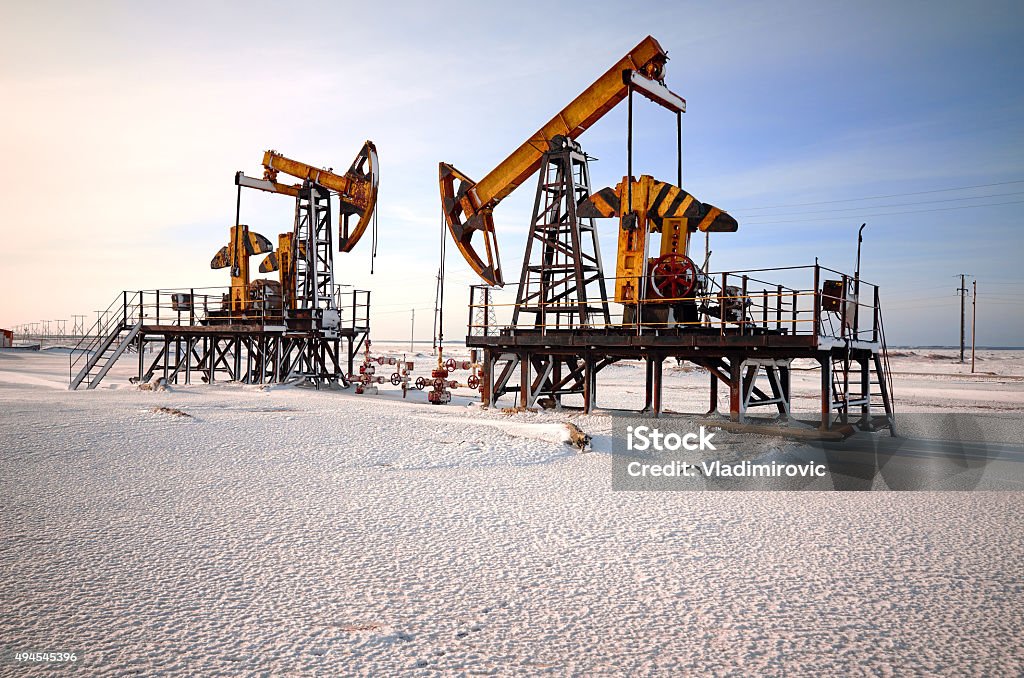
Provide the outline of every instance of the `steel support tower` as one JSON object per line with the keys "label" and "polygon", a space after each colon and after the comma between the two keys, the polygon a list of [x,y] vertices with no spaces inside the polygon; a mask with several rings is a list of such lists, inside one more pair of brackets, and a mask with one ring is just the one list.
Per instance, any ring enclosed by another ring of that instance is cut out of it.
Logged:
{"label": "steel support tower", "polygon": [[335,307],[335,287],[333,269],[333,243],[331,225],[331,209],[330,194],[327,189],[315,183],[306,181],[296,200],[296,207],[294,231],[294,260],[296,264],[296,309],[322,310]]}
{"label": "steel support tower", "polygon": [[587,157],[576,143],[557,135],[550,143],[550,149],[544,156],[539,178],[531,226],[513,316],[513,325],[522,326],[520,316],[531,313],[535,322],[526,323],[542,330],[610,325],[607,294],[596,228],[592,218],[579,218],[576,205],[590,197],[590,184]]}

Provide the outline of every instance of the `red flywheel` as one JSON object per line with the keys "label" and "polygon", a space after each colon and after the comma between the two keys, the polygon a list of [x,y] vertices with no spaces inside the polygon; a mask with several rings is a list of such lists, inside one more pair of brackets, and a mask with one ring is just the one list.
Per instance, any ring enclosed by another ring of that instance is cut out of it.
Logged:
{"label": "red flywheel", "polygon": [[661,256],[653,262],[650,275],[650,285],[653,296],[660,298],[676,300],[691,296],[696,286],[697,280],[697,272],[693,261],[683,254],[670,253]]}

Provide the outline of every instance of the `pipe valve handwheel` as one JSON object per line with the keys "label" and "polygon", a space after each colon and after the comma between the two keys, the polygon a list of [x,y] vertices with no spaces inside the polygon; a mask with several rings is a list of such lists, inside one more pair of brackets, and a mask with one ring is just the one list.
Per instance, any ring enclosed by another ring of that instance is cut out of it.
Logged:
{"label": "pipe valve handwheel", "polygon": [[676,253],[668,253],[659,257],[652,263],[650,271],[650,288],[653,296],[663,299],[679,300],[692,295],[696,287],[697,279],[697,271],[693,261],[684,255]]}

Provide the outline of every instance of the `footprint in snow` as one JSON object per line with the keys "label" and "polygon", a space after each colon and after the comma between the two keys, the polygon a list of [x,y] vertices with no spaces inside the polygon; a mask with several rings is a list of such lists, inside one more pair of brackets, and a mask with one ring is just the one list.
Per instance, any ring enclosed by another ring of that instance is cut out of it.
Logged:
{"label": "footprint in snow", "polygon": [[[477,622],[459,629],[455,634],[455,638],[460,641],[470,636],[471,633],[481,632],[483,629],[483,624]],[[481,614],[490,616],[499,610],[495,608],[508,608],[510,604],[506,601],[501,601],[494,607],[486,607],[481,609]],[[432,652],[434,657],[444,657],[449,651],[445,649],[437,649]],[[416,666],[422,668],[426,667],[433,662],[426,660],[418,660]],[[432,661],[436,663],[436,658]]]}
{"label": "footprint in snow", "polygon": [[479,624],[475,624],[467,628],[468,630],[464,629],[460,630],[456,633],[456,637],[460,639],[468,636],[472,632],[479,632],[482,630],[482,626]]}

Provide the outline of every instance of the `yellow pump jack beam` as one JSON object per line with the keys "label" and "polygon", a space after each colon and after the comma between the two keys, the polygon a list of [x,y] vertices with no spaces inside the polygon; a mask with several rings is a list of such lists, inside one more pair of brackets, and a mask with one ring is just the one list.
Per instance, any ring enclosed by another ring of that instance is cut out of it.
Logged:
{"label": "yellow pump jack beam", "polygon": [[[439,164],[439,183],[445,221],[455,243],[471,268],[489,285],[504,286],[494,229],[493,210],[499,203],[538,170],[553,138],[560,135],[574,140],[624,99],[631,89],[671,111],[678,113],[685,111],[685,100],[669,90],[663,82],[667,53],[653,37],[648,36],[564,108],[495,168],[477,183],[451,165],[443,162]],[[483,250],[479,250],[472,241],[477,232],[483,236]]]}
{"label": "yellow pump jack beam", "polygon": [[[367,140],[346,173],[340,174],[288,158],[273,150],[265,151],[262,162],[264,170],[262,179],[250,177],[240,171],[235,174],[235,185],[297,198],[303,184],[287,184],[277,181],[280,173],[323,186],[339,198],[339,248],[342,253],[351,251],[363,235],[372,220],[376,206],[379,182],[379,163],[376,148],[372,141]],[[304,259],[306,255],[305,243],[296,241],[293,232],[279,234],[278,247],[261,262],[258,270],[262,273],[278,271],[285,308],[295,308],[296,280],[296,259]],[[350,218],[357,217],[354,227],[350,227]]]}
{"label": "yellow pump jack beam", "polygon": [[[236,185],[294,197],[298,196],[301,184],[285,184],[277,181],[280,173],[321,185],[338,196],[340,205],[339,216],[339,249],[343,252],[351,251],[369,226],[376,207],[379,181],[379,164],[375,145],[368,139],[345,174],[340,174],[288,158],[272,150],[265,151],[263,159],[264,175],[261,180],[236,172]],[[358,218],[353,228],[348,225],[351,215]]]}
{"label": "yellow pump jack beam", "polygon": [[[686,101],[668,89],[664,83],[667,52],[649,35],[477,183],[448,163],[439,163],[439,179],[442,208],[449,232],[469,266],[490,286],[503,286],[493,215],[494,208],[539,168],[552,139],[559,135],[574,140],[634,91],[679,116],[686,110]],[[616,302],[633,303],[639,300],[638,281],[647,276],[647,239],[648,233],[663,233],[661,259],[672,266],[686,265],[695,276],[693,263],[686,258],[689,233],[696,231],[737,231],[737,221],[719,208],[698,201],[682,189],[644,175],[637,179],[625,176],[615,189],[607,188],[594,194],[578,207],[577,217],[621,217],[617,263]],[[478,232],[484,242],[473,243]]]}

